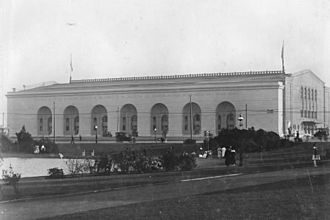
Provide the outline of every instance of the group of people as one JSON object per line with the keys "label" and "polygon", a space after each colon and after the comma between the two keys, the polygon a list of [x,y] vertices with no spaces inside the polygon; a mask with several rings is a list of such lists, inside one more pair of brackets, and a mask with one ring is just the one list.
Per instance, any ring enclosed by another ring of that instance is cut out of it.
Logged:
{"label": "group of people", "polygon": [[46,148],[44,144],[40,145],[42,146],[36,145],[35,144],[34,150],[34,154],[46,153]]}
{"label": "group of people", "polygon": [[218,154],[218,158],[224,158],[225,160],[225,165],[227,166],[231,166],[229,165],[235,166],[236,164],[236,150],[231,146],[227,147],[227,148],[223,146],[224,147],[219,147],[217,150]]}

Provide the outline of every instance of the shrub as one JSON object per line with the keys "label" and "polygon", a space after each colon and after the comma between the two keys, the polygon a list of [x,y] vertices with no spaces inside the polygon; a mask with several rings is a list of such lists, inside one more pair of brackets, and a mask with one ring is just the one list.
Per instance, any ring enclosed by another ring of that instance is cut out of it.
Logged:
{"label": "shrub", "polygon": [[174,153],[173,151],[168,151],[168,152],[164,154],[161,158],[163,163],[164,169],[167,171],[171,171],[175,170],[175,169],[178,164],[178,159]]}
{"label": "shrub", "polygon": [[163,167],[166,171],[183,170],[185,171],[190,170],[191,170],[196,167],[196,161],[194,155],[190,154],[189,154],[185,152],[179,156],[176,156],[173,151],[169,151],[161,157],[162,161]]}
{"label": "shrub", "polygon": [[0,136],[0,151],[3,152],[8,152],[13,150],[13,143],[11,141],[6,135],[2,134]]}
{"label": "shrub", "polygon": [[325,139],[326,141],[328,137],[328,133],[327,130],[324,129],[322,130],[317,131],[314,135],[314,137],[316,137],[320,140]]}
{"label": "shrub", "polygon": [[82,174],[88,172],[92,172],[94,166],[92,165],[94,164],[93,160],[85,159],[77,159],[73,158],[66,161],[66,163],[69,173],[72,175]]}
{"label": "shrub", "polygon": [[29,133],[25,130],[25,126],[22,126],[22,128],[20,132],[16,134],[19,147],[19,151],[27,153],[32,153],[34,152],[34,148],[33,144],[34,142],[32,137],[30,133]]}
{"label": "shrub", "polygon": [[179,157],[178,162],[179,160],[179,166],[180,170],[188,171],[191,170],[197,166],[195,157],[192,155],[187,154],[189,153],[184,153],[180,156]]}
{"label": "shrub", "polygon": [[98,173],[105,173],[103,174],[108,173],[106,174],[110,173],[111,165],[111,159],[106,156],[108,155],[102,155],[100,158],[96,159],[95,164],[97,174]]}
{"label": "shrub", "polygon": [[18,184],[19,181],[22,175],[14,171],[11,165],[10,164],[9,170],[3,170],[2,178],[5,184],[8,185],[12,185],[14,189],[14,191],[17,196],[19,195]]}
{"label": "shrub", "polygon": [[52,169],[48,169],[48,174],[49,174],[48,178],[64,178],[64,174],[63,169],[55,168],[50,168]]}
{"label": "shrub", "polygon": [[[240,130],[236,128],[231,130],[224,129],[220,131],[218,136],[213,139],[216,141],[217,146],[221,145],[222,146],[232,146],[236,148],[242,152],[256,152],[261,150],[270,150],[281,147],[289,147],[293,145],[293,143],[287,140],[281,140],[277,133],[273,132],[267,132],[261,129],[255,131],[254,128]],[[212,143],[212,149],[214,149],[214,144],[213,140],[210,140],[210,143]]]}

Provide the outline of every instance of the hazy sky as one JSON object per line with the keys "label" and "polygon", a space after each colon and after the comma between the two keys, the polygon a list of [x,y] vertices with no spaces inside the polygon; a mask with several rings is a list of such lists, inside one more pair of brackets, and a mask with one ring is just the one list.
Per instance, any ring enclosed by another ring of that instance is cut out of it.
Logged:
{"label": "hazy sky", "polygon": [[[68,82],[70,70],[70,53],[73,57],[73,79],[152,75],[166,75],[192,73],[262,70],[281,70],[281,52],[282,42],[285,41],[285,64],[287,73],[310,69],[330,86],[330,0],[276,0],[272,1],[224,0],[122,0],[115,1],[98,0],[0,0],[0,113],[6,112],[6,103],[5,94],[13,88],[23,89],[22,85],[31,85],[47,81]],[[76,25],[67,25],[72,22]]]}

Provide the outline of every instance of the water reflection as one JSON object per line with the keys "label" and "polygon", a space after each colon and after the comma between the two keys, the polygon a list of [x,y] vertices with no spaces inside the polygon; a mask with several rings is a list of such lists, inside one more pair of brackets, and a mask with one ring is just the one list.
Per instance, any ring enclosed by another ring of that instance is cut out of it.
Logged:
{"label": "water reflection", "polygon": [[63,169],[64,173],[64,174],[68,174],[68,168],[66,164],[67,159],[51,158],[21,158],[9,157],[7,158],[3,158],[3,163],[0,169],[2,175],[2,170],[8,169],[11,165],[15,172],[20,173],[22,178],[23,177],[49,176],[48,175],[48,169],[58,167],[56,168]]}

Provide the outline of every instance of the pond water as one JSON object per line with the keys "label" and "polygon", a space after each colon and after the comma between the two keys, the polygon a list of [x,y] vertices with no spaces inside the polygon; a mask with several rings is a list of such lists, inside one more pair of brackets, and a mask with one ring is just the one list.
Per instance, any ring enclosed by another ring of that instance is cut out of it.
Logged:
{"label": "pond water", "polygon": [[63,169],[64,173],[65,174],[69,174],[68,167],[66,163],[69,159],[49,158],[23,158],[9,157],[5,157],[7,158],[3,158],[3,163],[1,167],[0,168],[0,178],[2,178],[2,171],[4,170],[8,170],[10,166],[12,167],[14,171],[21,174],[21,177],[31,177],[44,176],[48,176],[48,169],[57,167],[55,168]]}

